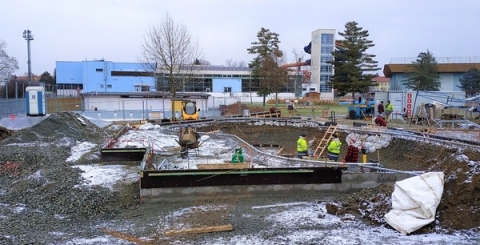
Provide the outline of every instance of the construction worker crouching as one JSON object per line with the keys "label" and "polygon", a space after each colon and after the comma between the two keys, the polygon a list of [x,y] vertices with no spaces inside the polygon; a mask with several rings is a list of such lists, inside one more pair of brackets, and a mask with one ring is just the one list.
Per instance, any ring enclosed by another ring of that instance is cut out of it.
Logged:
{"label": "construction worker crouching", "polygon": [[338,134],[333,132],[332,139],[329,144],[327,149],[327,153],[328,159],[337,162],[338,160],[341,147],[342,144],[338,138]]}
{"label": "construction worker crouching", "polygon": [[298,138],[297,143],[297,154],[298,158],[302,158],[306,156],[308,156],[308,145],[306,139],[305,140],[306,134],[304,133]]}

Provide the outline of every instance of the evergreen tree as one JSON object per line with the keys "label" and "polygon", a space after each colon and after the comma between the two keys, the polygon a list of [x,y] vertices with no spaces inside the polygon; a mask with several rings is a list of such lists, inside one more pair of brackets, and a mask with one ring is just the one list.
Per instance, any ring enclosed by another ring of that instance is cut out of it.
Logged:
{"label": "evergreen tree", "polygon": [[332,53],[334,61],[328,62],[334,65],[335,72],[332,78],[331,83],[341,97],[342,96],[351,92],[353,97],[356,92],[361,93],[368,92],[370,86],[375,86],[378,84],[372,79],[378,76],[378,74],[373,72],[380,70],[378,67],[378,62],[373,59],[376,55],[365,53],[368,49],[375,46],[372,41],[367,39],[369,35],[367,30],[363,30],[356,22],[348,22],[345,26],[345,31],[338,34],[344,38],[335,43],[335,51]]}
{"label": "evergreen tree", "polygon": [[460,86],[456,86],[462,89],[466,94],[466,97],[472,97],[478,95],[480,92],[480,70],[479,70],[475,67],[470,69],[459,79],[460,83]]}
{"label": "evergreen tree", "polygon": [[407,74],[407,80],[404,81],[403,84],[406,88],[411,89],[415,91],[439,91],[441,86],[441,82],[439,81],[439,77],[437,63],[436,59],[428,49],[427,52],[422,52],[417,56],[417,60],[409,66],[410,70]]}
{"label": "evergreen tree", "polygon": [[48,71],[46,71],[40,75],[39,81],[44,83],[44,84],[46,91],[56,92],[55,85],[55,81],[54,77],[52,77]]}
{"label": "evergreen tree", "polygon": [[288,75],[286,69],[279,66],[279,60],[283,55],[279,48],[279,34],[272,32],[268,29],[262,27],[257,34],[258,41],[250,43],[253,45],[246,50],[251,54],[255,54],[256,56],[249,64],[249,68],[252,68],[251,74],[254,81],[252,82],[259,84],[259,88],[257,92],[258,95],[263,97],[263,105],[266,105],[266,96],[273,92],[277,94],[284,85]]}
{"label": "evergreen tree", "polygon": [[55,83],[54,79],[50,74],[48,71],[46,71],[40,75],[40,82],[42,82],[46,84],[47,85],[54,85]]}

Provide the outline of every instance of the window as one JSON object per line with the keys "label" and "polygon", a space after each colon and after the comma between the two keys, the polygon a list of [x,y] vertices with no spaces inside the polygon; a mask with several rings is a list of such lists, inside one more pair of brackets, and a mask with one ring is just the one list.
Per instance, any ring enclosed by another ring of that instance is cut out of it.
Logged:
{"label": "window", "polygon": [[332,92],[332,86],[328,84],[321,84],[320,87],[320,92]]}
{"label": "window", "polygon": [[334,43],[333,38],[333,34],[328,34],[325,33],[321,34],[321,44],[332,44]]}
{"label": "window", "polygon": [[320,70],[321,73],[332,73],[332,65],[321,65]]}
{"label": "window", "polygon": [[100,88],[104,88],[104,84],[100,84]]}
{"label": "window", "polygon": [[135,91],[142,92],[146,92],[150,91],[150,86],[148,85],[135,85]]}
{"label": "window", "polygon": [[231,87],[224,87],[224,92],[227,93],[231,93]]}
{"label": "window", "polygon": [[96,68],[96,72],[103,72],[103,69],[101,68]]}
{"label": "window", "polygon": [[196,102],[190,101],[186,103],[184,109],[185,113],[189,115],[194,115],[196,112],[197,111],[196,106]]}
{"label": "window", "polygon": [[153,77],[153,72],[148,72],[142,71],[144,72],[138,71],[112,71],[111,74],[111,76],[126,76],[143,77]]}
{"label": "window", "polygon": [[329,61],[333,61],[333,56],[329,55],[330,56],[324,55],[322,55],[321,58],[321,63],[327,63]]}
{"label": "window", "polygon": [[112,85],[111,84],[107,84],[107,88],[111,89],[112,87]]}
{"label": "window", "polygon": [[331,80],[331,75],[320,75],[320,82],[324,83]]}
{"label": "window", "polygon": [[333,52],[333,46],[322,46],[321,51],[322,54],[328,54],[332,52]]}

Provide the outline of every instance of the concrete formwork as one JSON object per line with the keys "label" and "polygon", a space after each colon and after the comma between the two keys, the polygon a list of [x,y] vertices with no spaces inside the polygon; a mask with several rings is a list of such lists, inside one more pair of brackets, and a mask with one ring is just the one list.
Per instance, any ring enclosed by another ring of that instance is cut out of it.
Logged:
{"label": "concrete formwork", "polygon": [[374,188],[381,184],[387,184],[392,185],[397,181],[412,177],[411,175],[404,173],[343,173],[341,179],[340,183],[297,184],[254,185],[239,185],[217,186],[181,187],[154,188],[146,189],[140,188],[140,197],[145,201],[158,201],[184,199],[199,198],[214,193],[218,195],[280,195],[292,193],[319,194],[333,194],[355,192],[367,188]]}

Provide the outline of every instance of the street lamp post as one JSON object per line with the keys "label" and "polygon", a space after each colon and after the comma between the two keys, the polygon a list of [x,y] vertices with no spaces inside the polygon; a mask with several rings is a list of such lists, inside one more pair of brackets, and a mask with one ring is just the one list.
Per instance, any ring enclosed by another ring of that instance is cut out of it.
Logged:
{"label": "street lamp post", "polygon": [[23,37],[26,41],[27,39],[28,57],[28,63],[27,61],[28,67],[28,79],[29,85],[32,81],[31,66],[31,58],[30,45],[30,41],[33,40],[34,40],[33,35],[32,36],[30,29],[29,31],[28,29],[23,31]]}

